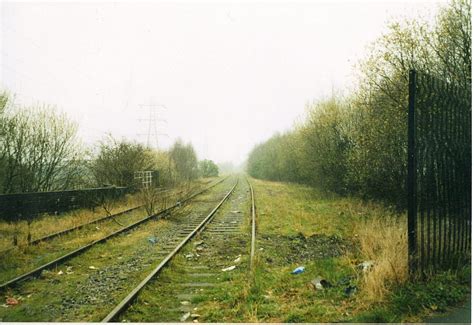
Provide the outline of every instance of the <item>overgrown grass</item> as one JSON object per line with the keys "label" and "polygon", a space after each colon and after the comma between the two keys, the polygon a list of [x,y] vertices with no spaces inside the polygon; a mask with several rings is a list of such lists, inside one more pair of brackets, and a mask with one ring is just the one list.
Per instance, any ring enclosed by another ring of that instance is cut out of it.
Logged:
{"label": "overgrown grass", "polygon": [[[0,252],[0,257],[2,261],[0,265],[0,283],[4,282],[39,266],[93,241],[104,237],[109,234],[135,222],[147,216],[147,213],[144,208],[140,208],[129,213],[118,216],[112,219],[109,219],[96,224],[89,225],[81,229],[55,238],[49,241],[42,242],[36,245],[30,245],[22,244],[14,249]],[[189,193],[182,193],[183,189],[176,187],[170,194],[168,205],[175,203],[176,199]],[[191,190],[197,190],[198,183],[194,183]],[[73,212],[68,218],[75,213]],[[56,223],[64,225],[60,222]]]}
{"label": "overgrown grass", "polygon": [[[62,230],[78,226],[97,219],[106,215],[106,211],[98,205],[94,210],[85,208],[74,210],[59,215],[49,214],[44,214],[32,220],[30,226],[26,221],[10,222],[0,220],[0,251],[14,246],[13,239],[16,235],[19,247],[28,245],[28,233],[33,240]],[[125,197],[109,205],[111,214],[113,214],[140,204],[136,195],[126,195]]]}
{"label": "overgrown grass", "polygon": [[[26,221],[10,222],[0,220],[0,252],[14,246],[14,238],[16,237],[17,246],[24,247],[28,246],[28,235],[33,240],[63,230],[82,225],[110,214],[114,214],[124,210],[144,204],[144,200],[139,193],[126,195],[125,197],[114,202],[108,202],[103,206],[99,205],[92,209],[79,209],[57,215],[51,214],[44,214],[32,220],[30,226]],[[157,196],[158,202],[158,208],[162,208],[166,205],[170,205],[178,197],[183,197],[194,191],[196,191],[213,180],[213,178],[206,178],[197,180],[190,184],[176,186],[172,191]]]}
{"label": "overgrown grass", "polygon": [[471,270],[470,266],[466,265],[457,271],[449,271],[441,272],[424,281],[407,282],[403,285],[393,287],[391,291],[387,292],[385,299],[382,303],[372,303],[371,308],[363,311],[354,318],[354,321],[361,322],[419,322],[436,313],[443,313],[450,310],[464,300],[470,293],[470,288]]}
{"label": "overgrown grass", "polygon": [[[173,239],[182,222],[192,213],[202,210],[206,213],[212,209],[208,206],[191,202],[175,212],[168,218],[153,220],[130,231],[122,234],[94,247],[49,271],[43,272],[39,279],[25,282],[4,293],[6,297],[14,297],[20,301],[18,305],[0,309],[0,321],[99,321],[135,286],[161,261],[163,250],[167,243]],[[215,201],[221,197],[223,191],[229,186],[229,182],[224,182],[208,192],[202,194],[202,198],[211,201]],[[148,241],[149,236],[154,236],[158,241],[155,245]]]}
{"label": "overgrown grass", "polygon": [[[403,216],[376,204],[366,203],[358,199],[330,196],[303,185],[252,180],[256,196],[257,210],[257,261],[253,279],[249,282],[245,277],[232,284],[235,286],[203,306],[206,321],[263,322],[382,322],[419,321],[431,311],[442,310],[464,298],[469,289],[459,274],[439,274],[426,284],[409,282],[407,268],[406,223]],[[316,289],[310,282],[317,277],[324,278],[332,284],[330,288]],[[298,275],[289,274],[296,266],[305,266],[305,271]],[[360,268],[360,262],[374,262],[365,272]],[[346,290],[351,286],[357,288],[352,293]],[[470,274],[470,268],[460,272]]]}
{"label": "overgrown grass", "polygon": [[[2,263],[0,266],[0,282],[2,283],[21,274],[22,274],[78,248],[107,235],[122,228],[119,224],[111,220],[88,226],[78,231],[63,235],[52,240],[29,246],[22,246],[18,249],[9,250],[1,254]],[[128,214],[117,217],[116,221],[124,225],[128,225],[143,218],[147,213],[143,209],[139,209]]]}
{"label": "overgrown grass", "polygon": [[[448,310],[462,300],[469,291],[470,267],[465,267],[456,272],[442,272],[423,282],[409,282],[407,274],[406,226],[403,217],[378,205],[365,203],[357,199],[328,196],[305,186],[252,180],[256,196],[257,210],[257,257],[256,266],[251,277],[247,259],[244,255],[241,266],[227,275],[219,271],[235,259],[236,249],[249,252],[249,240],[237,237],[234,241],[227,241],[215,258],[201,256],[196,262],[207,265],[219,275],[204,281],[219,282],[218,286],[192,298],[192,303],[198,306],[199,320],[210,322],[386,322],[421,321],[431,313]],[[175,283],[196,281],[191,276],[175,270],[186,263],[185,254],[196,249],[191,244],[159,276],[158,280],[141,294],[138,302],[126,316],[129,321],[149,320],[176,321],[182,312],[176,309],[180,302],[176,297]],[[34,320],[39,314],[45,319],[99,320],[110,306],[87,305],[64,313],[56,308],[57,315],[45,318],[46,311],[36,305],[65,286],[67,290],[61,297],[74,297],[75,283],[84,283],[87,278],[81,272],[73,273],[72,282],[61,282],[49,291],[49,284],[30,284],[20,291],[39,296],[24,306],[32,316],[28,318],[18,308],[6,319]],[[150,233],[147,225],[132,233],[129,239],[117,239],[98,247],[68,263],[75,269],[85,268],[84,273],[92,273],[86,267],[92,263],[101,270],[120,256],[127,258],[138,254],[136,249]],[[326,279],[333,286],[317,290],[311,283],[317,276]],[[170,225],[164,220],[162,224],[150,223],[149,227],[161,232]],[[250,234],[248,214],[250,208],[247,201],[246,216],[248,221],[242,228],[244,234]],[[373,266],[364,272],[358,265],[365,261],[373,261]],[[115,301],[127,291],[122,286],[117,292],[110,294]],[[289,274],[296,266],[305,266],[305,271],[298,275]],[[138,272],[126,278],[137,282],[140,277]],[[226,203],[220,213],[228,213],[231,207]],[[53,306],[62,303],[53,299]],[[348,287],[358,288],[348,293]],[[206,202],[206,195],[199,202]]]}
{"label": "overgrown grass", "polygon": [[361,280],[361,289],[363,296],[367,303],[371,303],[384,301],[394,286],[400,286],[407,282],[408,277],[407,232],[406,222],[404,222],[401,216],[391,215],[380,216],[380,217],[362,221],[357,223],[355,229],[359,244],[359,256],[366,261],[373,261],[373,266],[366,272],[364,272]]}

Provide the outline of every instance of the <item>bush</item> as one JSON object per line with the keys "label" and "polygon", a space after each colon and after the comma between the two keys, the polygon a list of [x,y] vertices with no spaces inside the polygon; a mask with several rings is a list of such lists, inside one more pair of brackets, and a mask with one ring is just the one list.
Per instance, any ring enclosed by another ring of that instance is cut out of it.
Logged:
{"label": "bush", "polygon": [[251,176],[268,180],[301,182],[341,194],[355,194],[367,199],[382,201],[402,209],[406,207],[407,145],[408,74],[410,69],[417,69],[446,81],[471,93],[471,40],[470,1],[456,0],[441,10],[435,25],[431,28],[425,21],[396,22],[389,25],[389,31],[373,43],[369,55],[359,66],[359,85],[355,92],[347,99],[336,97],[315,102],[309,109],[307,117],[302,125],[283,135],[277,134],[268,140],[254,147],[248,157],[247,170]]}
{"label": "bush", "polygon": [[91,169],[99,186],[107,185],[126,186],[131,186],[136,184],[135,175],[136,171],[153,170],[153,159],[148,149],[138,143],[125,140],[117,140],[111,137],[109,137],[101,142],[99,147],[99,151],[96,157],[91,161]]}
{"label": "bush", "polygon": [[199,175],[202,177],[217,177],[219,174],[219,169],[217,165],[211,160],[203,160],[199,162]]}
{"label": "bush", "polygon": [[198,170],[197,157],[194,149],[191,143],[183,144],[181,140],[177,140],[173,145],[169,152],[170,157],[175,167],[178,181],[190,182],[192,180],[198,178]]}

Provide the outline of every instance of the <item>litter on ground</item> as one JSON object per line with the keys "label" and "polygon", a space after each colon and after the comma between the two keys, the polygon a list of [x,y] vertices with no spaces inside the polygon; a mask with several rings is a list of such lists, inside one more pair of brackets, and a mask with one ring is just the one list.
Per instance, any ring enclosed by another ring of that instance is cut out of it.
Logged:
{"label": "litter on ground", "polygon": [[369,271],[370,270],[371,270],[374,265],[374,261],[365,261],[361,263],[356,266],[364,272],[364,273]]}
{"label": "litter on ground", "polygon": [[192,313],[188,312],[184,314],[183,314],[180,319],[181,322],[185,322],[189,317],[191,314]]}
{"label": "litter on ground", "polygon": [[19,304],[19,301],[16,299],[12,297],[7,297],[6,300],[6,305],[12,306],[10,305],[15,305]]}
{"label": "litter on ground", "polygon": [[311,281],[311,283],[314,287],[314,288],[318,290],[323,290],[321,289],[332,287],[332,284],[328,281],[319,276]]}
{"label": "litter on ground", "polygon": [[233,265],[232,266],[222,269],[223,272],[231,271],[235,269],[236,267],[237,266]]}
{"label": "litter on ground", "polygon": [[290,273],[293,274],[299,274],[304,272],[305,268],[304,266],[300,266],[296,268]]}
{"label": "litter on ground", "polygon": [[350,296],[351,296],[357,292],[357,287],[352,285],[347,287],[344,290],[344,294],[349,297]]}

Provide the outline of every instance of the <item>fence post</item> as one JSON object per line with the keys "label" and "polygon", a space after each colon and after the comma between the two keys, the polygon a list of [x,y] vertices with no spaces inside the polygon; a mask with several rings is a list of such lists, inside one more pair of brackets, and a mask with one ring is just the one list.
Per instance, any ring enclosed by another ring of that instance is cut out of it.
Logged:
{"label": "fence post", "polygon": [[408,229],[408,252],[409,272],[413,274],[417,265],[417,216],[417,202],[416,179],[416,173],[415,138],[416,134],[415,115],[416,76],[416,70],[410,70],[409,75],[409,92],[408,115],[408,170],[407,179]]}

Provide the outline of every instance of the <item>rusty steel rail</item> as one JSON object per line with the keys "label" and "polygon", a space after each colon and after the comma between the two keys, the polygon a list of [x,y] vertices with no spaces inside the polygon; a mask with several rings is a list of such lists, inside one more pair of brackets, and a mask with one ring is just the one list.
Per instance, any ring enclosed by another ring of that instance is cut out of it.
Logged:
{"label": "rusty steel rail", "polygon": [[148,282],[156,276],[185,245],[198,233],[210,222],[217,211],[233,192],[236,187],[238,183],[239,179],[237,177],[237,181],[225,196],[211,212],[205,217],[201,223],[197,226],[175,247],[173,251],[166,256],[157,267],[150,272],[147,277],[140,282],[108,315],[100,322],[110,322],[116,320],[119,315],[128,308],[128,307],[133,301]]}
{"label": "rusty steel rail", "polygon": [[256,245],[256,207],[255,202],[254,191],[252,186],[247,177],[246,179],[250,189],[251,197],[251,221],[252,225],[251,236],[251,243],[250,262],[250,266],[252,270],[254,266],[255,251]]}
{"label": "rusty steel rail", "polygon": [[116,217],[123,215],[138,209],[144,206],[145,205],[139,205],[119,212],[114,214],[104,216],[86,223],[76,226],[44,236],[34,240],[29,243],[29,245],[35,245],[41,242],[50,240],[54,238],[59,236],[64,235],[73,231],[82,229],[84,227],[94,224]]}
{"label": "rusty steel rail", "polygon": [[[138,205],[140,206],[133,207],[119,212],[111,215],[104,216],[86,223],[63,230],[50,234],[44,236],[37,239],[35,239],[28,243],[28,245],[36,245],[42,242],[51,240],[56,237],[69,233],[73,231],[82,229],[84,227],[97,223],[104,221],[111,218],[117,217],[121,215],[129,213],[140,208],[145,205]],[[16,248],[11,246],[10,248],[0,251],[0,254],[4,254]]]}
{"label": "rusty steel rail", "polygon": [[43,270],[51,268],[84,252],[99,243],[105,242],[105,241],[122,233],[130,230],[156,217],[164,214],[176,208],[181,208],[183,204],[226,180],[228,176],[221,179],[214,184],[178,202],[172,206],[164,209],[156,213],[141,219],[130,225],[124,227],[106,236],[70,252],[54,260],[36,268],[33,270],[16,277],[4,283],[0,284],[0,291],[9,287],[13,286],[29,277],[39,274]]}
{"label": "rusty steel rail", "polygon": [[[37,239],[35,239],[28,243],[28,245],[36,245],[41,242],[51,240],[59,236],[64,235],[73,231],[82,229],[87,226],[95,224],[110,219],[129,213],[145,206],[146,205],[142,204],[119,212],[114,214],[104,216],[86,223],[79,225],[63,230],[50,234],[44,236]],[[12,247],[1,251],[0,250],[0,255],[10,251],[16,247]],[[170,189],[166,189],[159,192],[159,193],[168,192],[170,191]],[[216,185],[224,179],[220,179],[215,185]],[[175,193],[180,195],[183,191]],[[212,180],[204,184],[208,184],[212,182]]]}

